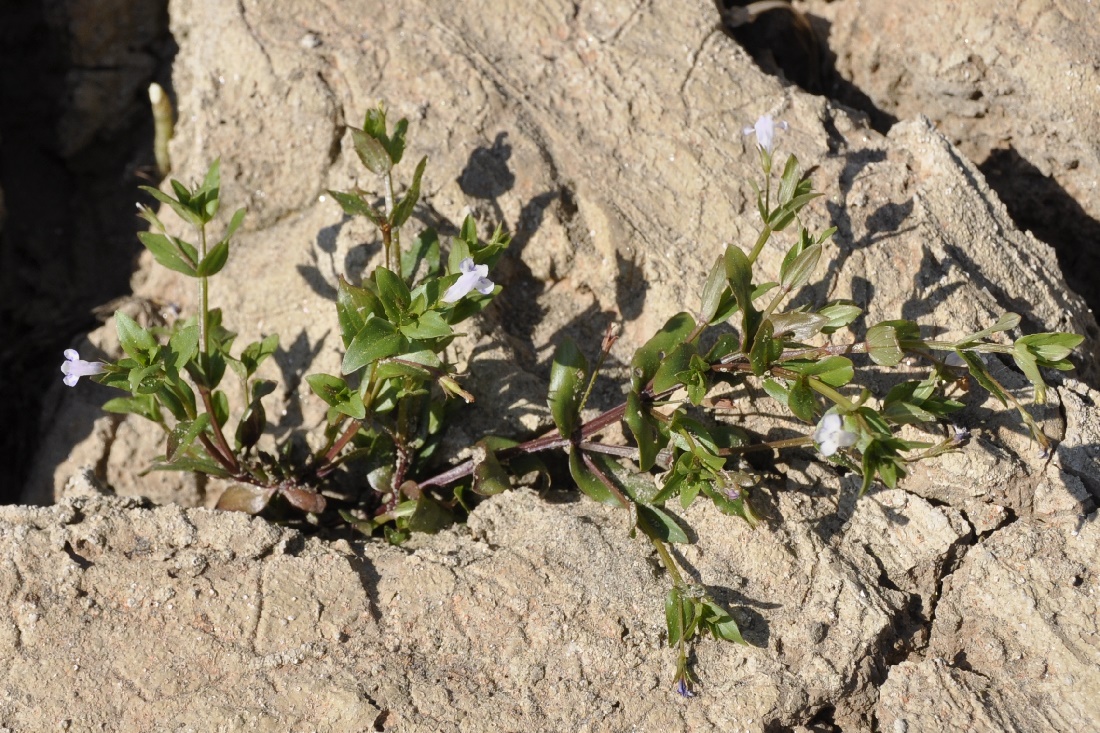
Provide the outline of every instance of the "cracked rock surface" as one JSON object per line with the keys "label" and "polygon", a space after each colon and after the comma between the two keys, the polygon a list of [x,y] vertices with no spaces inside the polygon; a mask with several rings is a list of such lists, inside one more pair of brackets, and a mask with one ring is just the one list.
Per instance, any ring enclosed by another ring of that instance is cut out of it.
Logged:
{"label": "cracked rock surface", "polygon": [[[663,646],[665,578],[644,544],[626,537],[623,516],[570,495],[516,491],[485,501],[462,526],[395,548],[376,542],[326,544],[256,520],[202,509],[217,497],[200,481],[135,476],[159,450],[144,424],[99,414],[105,393],[85,384],[60,399],[25,497],[50,508],[2,508],[0,519],[7,697],[0,696],[0,725],[12,728],[219,730],[779,730],[830,724],[844,730],[1087,730],[1095,723],[1097,583],[1098,392],[1070,375],[1054,386],[1035,417],[1060,446],[1049,460],[1041,458],[1014,415],[975,389],[960,420],[974,436],[966,450],[917,466],[901,487],[855,500],[858,481],[796,451],[749,497],[765,521],[756,529],[697,505],[684,514],[700,541],[676,548],[689,572],[732,610],[750,647],[702,642],[696,649],[700,696],[682,700],[668,686],[675,658]],[[478,401],[450,443],[455,450],[486,432],[526,435],[548,426],[544,397],[550,352],[565,333],[593,352],[608,321],[625,322],[614,356],[620,366],[670,315],[696,304],[693,291],[727,243],[752,244],[756,156],[740,129],[766,111],[790,122],[778,146],[797,155],[826,195],[807,210],[807,226],[839,228],[820,283],[797,295],[796,304],[850,297],[869,309],[859,329],[888,318],[907,317],[947,338],[980,329],[1009,309],[1022,314],[1026,331],[1071,330],[1086,334],[1082,366],[1095,360],[1100,333],[1082,299],[1067,288],[1049,247],[1017,228],[979,169],[917,109],[882,137],[858,114],[780,85],[716,28],[711,3],[436,2],[374,3],[368,16],[350,0],[172,3],[179,124],[172,148],[176,178],[195,180],[214,156],[222,156],[224,207],[250,206],[245,228],[210,297],[231,316],[240,344],[277,331],[283,348],[264,368],[282,385],[269,404],[276,437],[320,424],[325,409],[302,382],[304,373],[336,370],[341,356],[332,303],[338,274],[360,277],[381,252],[368,227],[343,216],[324,190],[371,186],[342,131],[381,98],[411,123],[407,161],[430,156],[416,221],[452,234],[468,209],[486,226],[502,220],[516,242],[498,270],[505,292],[455,349]],[[134,315],[155,323],[167,302],[191,313],[196,296],[186,282],[143,261],[134,278]],[[110,325],[90,335],[91,346],[108,355],[119,350]],[[776,272],[786,239],[762,253],[764,272]],[[997,362],[997,377],[1025,399],[1029,391]],[[750,406],[729,418],[768,431]],[[621,396],[606,386],[592,400],[607,408]]]}

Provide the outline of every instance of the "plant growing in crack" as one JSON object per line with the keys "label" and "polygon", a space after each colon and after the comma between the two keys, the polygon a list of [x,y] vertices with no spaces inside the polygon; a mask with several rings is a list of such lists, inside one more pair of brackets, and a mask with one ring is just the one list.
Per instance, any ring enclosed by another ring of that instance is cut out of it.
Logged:
{"label": "plant growing in crack", "polygon": [[[1017,411],[1044,455],[1052,445],[1016,395],[995,379],[985,360],[995,354],[1011,357],[1042,402],[1046,388],[1041,369],[1072,369],[1068,356],[1082,336],[1048,332],[1007,339],[1020,323],[1019,315],[1005,313],[992,326],[952,341],[926,339],[913,321],[893,320],[875,324],[856,342],[837,339],[862,313],[860,305],[845,301],[790,307],[788,301],[811,282],[834,231],[810,232],[799,215],[819,194],[792,154],[774,171],[777,123],[766,115],[745,131],[756,136],[763,181],[755,190],[761,231],[748,250],[730,244],[709,269],[697,311],[677,313],[632,356],[624,402],[587,420],[581,415],[618,335],[610,328],[592,365],[575,343],[563,338],[553,355],[547,399],[554,429],[525,443],[488,435],[471,447],[469,459],[441,470],[434,464],[454,396],[473,401],[445,356],[460,324],[485,308],[500,289],[488,276],[510,242],[501,227],[483,241],[472,218],[465,219],[444,260],[438,235],[428,228],[404,246],[401,235],[419,199],[426,159],[419,160],[405,193],[398,197],[392,176],[406,149],[407,121],[388,127],[384,108],[368,111],[362,128],[350,131],[360,161],[382,180],[381,208],[373,194],[362,190],[329,192],[348,215],[366,217],[381,232],[384,259],[358,286],[340,278],[335,308],[345,350],[340,375],[312,374],[306,382],[328,407],[323,446],[299,461],[286,449],[272,455],[256,448],[267,421],[262,402],[275,384],[256,377],[258,366],[278,348],[277,336],[268,336],[231,356],[234,334],[224,327],[220,310],[208,308],[208,279],[222,270],[244,211],[233,214],[224,237],[208,248],[206,227],[218,213],[220,178],[216,161],[198,187],[171,182],[173,194],[147,189],[197,231],[196,244],[170,235],[151,209],[141,209],[154,230],[140,236],[158,263],[198,281],[200,312],[159,337],[119,312],[114,319],[126,357],[114,363],[92,364],[69,352],[62,370],[70,387],[83,375],[131,394],[106,403],[106,410],[134,413],[162,425],[168,438],[157,468],[200,472],[232,480],[218,506],[256,514],[293,508],[310,515],[338,516],[349,527],[399,543],[416,531],[433,532],[465,516],[481,498],[506,491],[526,475],[546,471],[537,454],[557,451],[583,494],[626,512],[631,534],[644,536],[667,571],[671,586],[665,598],[666,638],[678,655],[673,689],[686,696],[694,695],[688,646],[701,635],[744,644],[733,615],[676,561],[672,546],[691,541],[672,504],[685,509],[701,498],[723,513],[757,523],[750,496],[759,479],[745,458],[751,453],[814,448],[824,460],[862,476],[861,495],[877,480],[894,488],[912,463],[962,447],[968,435],[949,422],[971,380]],[[720,419],[717,408],[734,400],[754,400],[761,390],[807,427],[801,436],[766,441]],[[872,369],[895,369],[901,378],[884,396],[859,385],[854,356],[865,356]],[[776,234],[788,232],[790,244],[773,280],[760,272],[759,255]],[[221,385],[227,367],[237,375],[248,398],[229,437],[230,403]],[[357,476],[363,492],[350,498],[332,489],[330,479],[337,470]],[[606,437],[622,425],[629,444]],[[908,364],[926,364],[917,379]]]}

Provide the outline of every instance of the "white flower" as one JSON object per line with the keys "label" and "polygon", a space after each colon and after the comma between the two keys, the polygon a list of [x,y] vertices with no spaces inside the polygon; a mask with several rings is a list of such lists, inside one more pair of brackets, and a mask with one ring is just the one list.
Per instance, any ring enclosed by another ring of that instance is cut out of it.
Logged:
{"label": "white flower", "polygon": [[443,302],[452,303],[457,301],[475,289],[482,294],[490,294],[494,287],[494,283],[486,277],[488,273],[488,265],[475,265],[473,258],[466,258],[460,264],[461,276],[444,294],[442,298]]}
{"label": "white flower", "polygon": [[102,373],[105,368],[102,363],[85,361],[79,358],[79,353],[73,349],[68,349],[64,351],[66,362],[61,365],[61,371],[65,376],[63,380],[66,385],[71,387],[75,386],[81,377],[90,376]]}
{"label": "white flower", "polygon": [[[743,135],[749,135],[755,133],[758,146],[770,155],[774,149],[774,136],[777,125],[769,113],[760,117],[753,126],[748,126],[743,129]],[[788,130],[788,124],[784,121],[780,121],[778,127],[784,130]]]}
{"label": "white flower", "polygon": [[858,434],[843,429],[843,421],[840,415],[834,414],[826,414],[819,423],[815,432],[813,438],[823,456],[828,457],[834,454],[841,448],[846,448],[855,444],[858,439]]}

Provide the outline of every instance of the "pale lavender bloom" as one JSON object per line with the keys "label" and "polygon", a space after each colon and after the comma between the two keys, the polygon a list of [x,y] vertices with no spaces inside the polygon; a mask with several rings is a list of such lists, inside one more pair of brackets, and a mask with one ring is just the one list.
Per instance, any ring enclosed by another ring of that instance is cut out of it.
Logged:
{"label": "pale lavender bloom", "polygon": [[488,273],[488,265],[475,265],[473,258],[466,258],[460,264],[461,276],[444,294],[442,298],[443,302],[452,303],[457,301],[475,289],[482,294],[486,295],[492,292],[495,284],[486,277]]}
{"label": "pale lavender bloom", "polygon": [[64,351],[66,362],[61,365],[61,371],[65,375],[63,380],[66,385],[71,387],[75,386],[81,377],[90,376],[102,373],[106,367],[101,363],[85,361],[79,358],[79,353],[73,349],[68,349]]}
{"label": "pale lavender bloom", "polygon": [[743,129],[743,135],[749,135],[755,133],[758,146],[770,155],[774,150],[774,140],[775,130],[777,126],[783,130],[788,130],[788,124],[784,121],[780,121],[777,125],[769,113],[760,117],[753,126],[748,126]]}
{"label": "pale lavender bloom", "polygon": [[676,692],[680,695],[686,698],[690,698],[695,696],[695,694],[688,685],[685,679],[682,678],[678,680],[676,687]]}
{"label": "pale lavender bloom", "polygon": [[855,444],[859,438],[855,432],[844,430],[842,417],[834,413],[825,415],[819,423],[813,437],[814,442],[818,444],[821,454],[826,457],[832,456],[841,448],[846,448]]}

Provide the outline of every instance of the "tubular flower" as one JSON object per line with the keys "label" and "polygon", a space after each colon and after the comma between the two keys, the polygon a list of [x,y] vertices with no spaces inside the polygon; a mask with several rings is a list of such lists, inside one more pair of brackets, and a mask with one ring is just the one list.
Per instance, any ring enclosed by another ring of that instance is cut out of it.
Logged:
{"label": "tubular flower", "polygon": [[753,126],[748,126],[743,129],[743,135],[749,135],[755,133],[758,147],[766,152],[770,155],[774,150],[774,140],[775,130],[777,126],[784,130],[788,129],[788,124],[784,121],[779,121],[778,126],[769,113],[760,117]]}
{"label": "tubular flower", "polygon": [[834,414],[825,414],[819,423],[815,431],[813,438],[823,456],[828,457],[834,454],[841,448],[846,448],[855,444],[859,436],[854,432],[843,429],[843,421],[840,415]]}
{"label": "tubular flower", "polygon": [[460,264],[461,276],[443,295],[442,301],[448,303],[456,302],[466,295],[472,290],[476,290],[482,294],[488,295],[494,289],[494,283],[486,277],[488,273],[488,265],[475,265],[473,258],[465,258]]}
{"label": "tubular flower", "polygon": [[63,381],[66,385],[71,387],[75,386],[81,377],[96,375],[104,371],[103,363],[85,361],[79,358],[79,353],[73,349],[68,349],[63,352],[66,360],[61,366],[61,370],[64,375]]}

